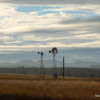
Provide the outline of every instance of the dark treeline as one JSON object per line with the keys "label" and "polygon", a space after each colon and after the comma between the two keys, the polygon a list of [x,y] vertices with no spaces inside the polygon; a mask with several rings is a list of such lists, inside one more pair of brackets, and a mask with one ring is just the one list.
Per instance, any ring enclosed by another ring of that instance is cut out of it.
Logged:
{"label": "dark treeline", "polygon": [[[65,71],[65,76],[72,77],[100,77],[100,68],[67,68],[66,66]],[[32,67],[30,68],[26,67],[28,68],[24,67],[19,67],[15,68],[0,68],[0,73],[8,73],[23,74],[28,74],[39,75],[40,71],[40,69],[35,67],[33,69]],[[48,75],[53,75],[53,69],[51,68],[45,68],[45,74]],[[58,76],[62,76],[63,74],[63,69],[59,67],[58,69],[57,67],[57,70]]]}

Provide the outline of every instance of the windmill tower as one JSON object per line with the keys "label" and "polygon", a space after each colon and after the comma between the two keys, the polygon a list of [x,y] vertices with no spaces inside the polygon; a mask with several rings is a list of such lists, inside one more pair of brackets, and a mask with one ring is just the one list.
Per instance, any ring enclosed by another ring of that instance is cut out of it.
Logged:
{"label": "windmill tower", "polygon": [[40,64],[40,77],[43,77],[41,76],[45,77],[45,73],[44,64],[43,57],[44,53],[42,51],[37,53],[41,55]]}
{"label": "windmill tower", "polygon": [[57,71],[56,64],[56,60],[55,56],[57,55],[58,51],[59,50],[55,47],[53,48],[51,49],[53,50],[48,50],[50,51],[48,52],[53,54],[53,72],[54,78],[57,78]]}

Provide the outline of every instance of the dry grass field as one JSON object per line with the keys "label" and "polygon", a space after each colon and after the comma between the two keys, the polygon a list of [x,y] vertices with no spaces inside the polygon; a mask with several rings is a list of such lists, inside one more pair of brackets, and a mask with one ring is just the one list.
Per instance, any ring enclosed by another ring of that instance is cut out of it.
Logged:
{"label": "dry grass field", "polygon": [[39,76],[27,75],[8,74],[0,74],[0,100],[100,100],[100,97],[95,97],[95,95],[100,95],[100,79],[98,78],[81,78],[67,77],[64,79],[60,77],[56,79],[53,78],[49,76],[47,76],[44,78],[40,78]]}

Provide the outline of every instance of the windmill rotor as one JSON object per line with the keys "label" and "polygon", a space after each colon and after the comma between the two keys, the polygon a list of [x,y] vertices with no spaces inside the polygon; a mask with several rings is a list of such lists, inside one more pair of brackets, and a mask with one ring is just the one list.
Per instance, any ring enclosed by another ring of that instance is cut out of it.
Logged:
{"label": "windmill rotor", "polygon": [[54,47],[52,50],[53,55],[54,54],[57,54],[58,53],[58,49]]}
{"label": "windmill rotor", "polygon": [[37,53],[42,55],[41,56],[45,55],[44,54],[42,51]]}
{"label": "windmill rotor", "polygon": [[58,53],[58,49],[55,47],[53,48],[51,49],[53,50],[49,50],[49,53],[56,54]]}

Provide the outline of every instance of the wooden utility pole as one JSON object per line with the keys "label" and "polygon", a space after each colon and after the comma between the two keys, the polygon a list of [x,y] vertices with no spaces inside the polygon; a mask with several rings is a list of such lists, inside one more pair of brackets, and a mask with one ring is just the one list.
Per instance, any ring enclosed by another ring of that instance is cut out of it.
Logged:
{"label": "wooden utility pole", "polygon": [[64,72],[65,68],[65,58],[63,56],[63,79],[65,75],[65,70]]}

